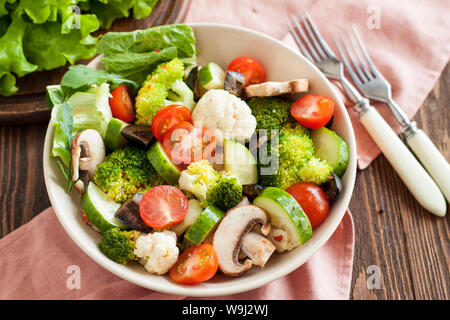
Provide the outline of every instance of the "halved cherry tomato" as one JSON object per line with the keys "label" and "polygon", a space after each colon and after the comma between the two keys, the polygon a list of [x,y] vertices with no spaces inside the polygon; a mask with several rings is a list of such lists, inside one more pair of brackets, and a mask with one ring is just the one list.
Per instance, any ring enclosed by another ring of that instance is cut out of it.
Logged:
{"label": "halved cherry tomato", "polygon": [[175,187],[167,185],[160,185],[162,186],[157,186],[147,191],[143,196],[139,205],[139,212],[141,217],[145,224],[153,228],[166,228],[181,222],[186,216],[188,209],[188,200],[182,191]]}
{"label": "halved cherry tomato", "polygon": [[292,106],[291,111],[292,116],[303,126],[312,129],[317,129],[322,127],[328,123],[333,115],[334,111],[334,101],[330,98],[326,96],[322,95],[308,94],[296,100]]}
{"label": "halved cherry tomato", "polygon": [[174,104],[165,107],[159,110],[153,118],[151,127],[153,134],[158,141],[162,141],[164,134],[177,124],[184,121],[191,122],[191,113],[189,109],[182,105]]}
{"label": "halved cherry tomato", "polygon": [[205,243],[197,246],[186,249],[179,257],[176,263],[172,267],[170,271],[170,276],[175,282],[185,284],[194,284],[209,280],[214,276],[218,269],[218,257],[211,244]]}
{"label": "halved cherry tomato", "polygon": [[204,159],[208,159],[214,155],[216,144],[216,139],[213,130],[197,128],[190,123],[185,121],[177,124],[166,133],[163,138],[163,148],[167,154],[176,165],[183,164],[187,164]]}
{"label": "halved cherry tomato", "polygon": [[232,70],[230,71],[235,71],[243,74],[245,80],[243,86],[244,87],[249,85],[261,83],[265,81],[265,72],[263,67],[258,61],[253,58],[245,56],[241,56],[231,61],[226,70],[226,72]]}
{"label": "halved cherry tomato", "polygon": [[133,96],[130,89],[124,84],[122,84],[112,91],[112,96],[109,100],[109,104],[111,109],[112,114],[114,117],[126,122],[130,122],[134,121],[135,117],[134,106],[134,101]]}
{"label": "halved cherry tomato", "polygon": [[324,191],[318,186],[312,183],[306,182],[301,182],[293,185],[286,189],[286,191],[295,198],[309,219],[312,227],[316,227],[322,223],[326,217],[328,213],[329,209],[329,201]]}

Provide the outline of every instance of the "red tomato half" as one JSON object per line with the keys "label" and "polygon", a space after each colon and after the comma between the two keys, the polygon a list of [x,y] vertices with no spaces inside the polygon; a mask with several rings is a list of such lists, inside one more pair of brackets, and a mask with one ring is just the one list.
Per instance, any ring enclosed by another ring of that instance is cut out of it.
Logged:
{"label": "red tomato half", "polygon": [[264,69],[260,63],[256,60],[250,57],[245,56],[241,56],[231,61],[226,70],[226,72],[232,70],[230,71],[235,71],[243,74],[245,80],[243,86],[244,87],[249,85],[261,83],[265,81],[265,73]]}
{"label": "red tomato half", "polygon": [[184,121],[191,122],[191,113],[189,109],[182,105],[174,104],[165,107],[159,110],[153,118],[151,127],[153,134],[158,141],[162,141],[164,134],[177,124]]}
{"label": "red tomato half", "polygon": [[326,195],[322,189],[318,186],[312,183],[306,182],[302,182],[295,184],[285,190],[296,199],[309,219],[312,227],[316,227],[322,223],[326,217],[328,213],[329,209],[329,201]]}
{"label": "red tomato half", "polygon": [[307,94],[295,101],[291,109],[291,113],[294,118],[303,126],[312,129],[317,129],[322,127],[328,123],[333,115],[334,111],[334,101],[330,98],[326,96],[322,95]]}
{"label": "red tomato half", "polygon": [[188,209],[188,200],[182,191],[175,187],[166,185],[162,185],[153,188],[147,191],[142,198],[139,207],[139,213],[145,224],[153,228],[166,228],[181,222],[186,216]]}
{"label": "red tomato half", "polygon": [[185,284],[194,284],[209,280],[214,276],[218,269],[218,257],[211,244],[205,243],[197,246],[186,249],[179,257],[177,261],[170,270],[170,276],[175,282]]}
{"label": "red tomato half", "polygon": [[196,128],[190,123],[185,121],[177,124],[166,133],[163,138],[163,148],[167,154],[176,165],[183,164],[187,164],[204,159],[208,159],[214,155],[216,144],[215,136],[212,130]]}
{"label": "red tomato half", "polygon": [[130,89],[124,84],[122,84],[112,91],[112,96],[109,100],[109,104],[111,109],[112,114],[114,117],[126,122],[133,122],[135,118],[134,107],[134,101],[133,96]]}

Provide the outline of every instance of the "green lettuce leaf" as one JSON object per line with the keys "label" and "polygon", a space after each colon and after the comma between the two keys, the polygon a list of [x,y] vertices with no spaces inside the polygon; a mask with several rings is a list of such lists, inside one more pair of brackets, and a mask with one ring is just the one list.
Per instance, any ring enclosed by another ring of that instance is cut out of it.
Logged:
{"label": "green lettuce leaf", "polygon": [[[38,66],[37,70],[48,70],[63,66],[68,62],[72,64],[81,59],[88,59],[93,57],[95,53],[96,38],[91,37],[89,33],[97,30],[99,26],[98,21],[93,15],[80,15],[80,29],[72,29],[66,33],[61,33],[61,25],[56,22],[48,22],[38,25],[29,26],[23,45],[24,51],[30,62]],[[88,35],[83,38],[87,33]]]}
{"label": "green lettuce leaf", "polygon": [[107,71],[121,75],[138,83],[142,83],[146,77],[159,63],[171,60],[176,56],[183,59],[195,61],[197,54],[197,50],[195,46],[195,38],[193,30],[186,25],[182,24],[176,25],[168,25],[130,32],[110,32],[104,35],[99,42],[97,48],[97,52],[105,55],[102,61]]}
{"label": "green lettuce leaf", "polygon": [[115,74],[109,73],[103,70],[96,70],[91,68],[84,65],[76,65],[69,68],[69,69],[64,75],[61,81],[60,85],[62,89],[66,94],[70,94],[70,92],[79,91],[83,91],[89,86],[93,84],[101,85],[106,82],[110,84],[112,89],[114,89],[121,84],[125,84],[130,87],[134,91],[138,91],[139,86],[136,82],[129,80],[119,75]]}
{"label": "green lettuce leaf", "polygon": [[25,56],[22,45],[23,39],[25,34],[26,24],[21,17],[15,17],[5,33],[0,39],[0,93],[6,95],[10,95],[17,92],[18,88],[15,85],[16,80],[12,78],[12,72],[19,76],[23,76],[36,70],[38,67],[29,62]]}

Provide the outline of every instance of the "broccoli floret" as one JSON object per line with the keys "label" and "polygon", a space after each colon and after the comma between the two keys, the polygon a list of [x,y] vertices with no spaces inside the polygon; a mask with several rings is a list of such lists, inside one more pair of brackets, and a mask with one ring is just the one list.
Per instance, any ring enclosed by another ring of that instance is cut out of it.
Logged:
{"label": "broccoli floret", "polygon": [[102,239],[99,244],[100,249],[107,257],[116,262],[126,265],[129,260],[137,260],[137,259],[134,253],[136,239],[140,236],[140,232],[135,230],[129,231],[123,231],[118,228],[111,228],[104,233]]}
{"label": "broccoli floret", "polygon": [[255,97],[250,100],[247,103],[256,119],[257,123],[256,128],[257,132],[261,129],[268,129],[268,135],[270,135],[270,129],[281,129],[284,125],[290,121],[293,121],[293,117],[291,116],[290,111],[292,105],[292,101],[291,101],[277,97]]}
{"label": "broccoli floret", "polygon": [[207,204],[212,204],[224,211],[226,211],[234,207],[241,201],[242,197],[242,192],[243,188],[236,178],[230,175],[224,175],[215,183],[209,188],[207,193],[206,200]]}
{"label": "broccoli floret", "polygon": [[194,104],[194,98],[193,93],[182,80],[184,71],[183,63],[178,57],[168,62],[161,64],[149,75],[139,91],[136,100],[136,124],[151,126],[152,119],[158,110],[167,105],[172,104],[176,101],[181,103],[187,107],[192,108]]}
{"label": "broccoli floret", "polygon": [[220,173],[214,169],[212,165],[206,160],[202,160],[195,162],[191,163],[186,169],[182,171],[178,182],[181,189],[191,193],[200,200],[203,201],[206,199],[207,192],[210,186],[217,182],[220,177]]}
{"label": "broccoli floret", "polygon": [[332,168],[327,162],[316,157],[312,157],[302,168],[299,173],[300,181],[310,182],[319,185],[326,182],[331,174]]}
{"label": "broccoli floret", "polygon": [[273,171],[259,177],[260,183],[266,186],[272,186],[284,189],[297,182],[304,181],[320,184],[326,181],[327,177],[331,174],[331,166],[325,161],[321,161],[314,156],[314,145],[309,135],[309,130],[299,125],[292,124],[288,124],[280,130],[278,144],[276,145],[267,144],[268,152],[272,160],[271,166],[273,167]]}
{"label": "broccoli floret", "polygon": [[124,148],[118,149],[113,152],[106,157],[105,161],[98,165],[94,177],[95,184],[112,198],[115,202],[123,202],[134,195],[138,191],[143,192],[155,186],[164,184],[165,183],[148,160],[145,151],[129,146]]}

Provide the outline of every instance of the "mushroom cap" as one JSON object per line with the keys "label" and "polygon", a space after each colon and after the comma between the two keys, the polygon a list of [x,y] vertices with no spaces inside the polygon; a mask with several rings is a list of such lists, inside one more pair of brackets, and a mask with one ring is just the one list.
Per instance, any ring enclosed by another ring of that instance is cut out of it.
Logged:
{"label": "mushroom cap", "polygon": [[97,165],[103,161],[105,157],[105,148],[103,140],[99,132],[93,129],[86,129],[77,134],[72,140],[71,147],[72,178],[72,181],[77,181],[80,177],[80,171],[85,171],[89,179],[92,178],[95,172]]}
{"label": "mushroom cap", "polygon": [[241,264],[238,259],[239,254],[244,237],[251,231],[256,224],[262,224],[261,232],[266,235],[270,230],[270,225],[266,213],[258,207],[253,205],[245,205],[230,209],[219,225],[214,235],[213,246],[217,254],[219,267],[222,272],[231,276],[237,276],[251,268],[252,264],[251,260],[247,259]]}

